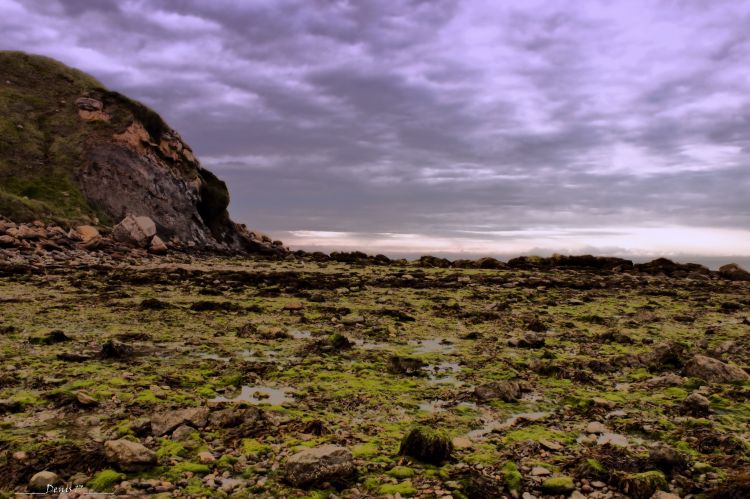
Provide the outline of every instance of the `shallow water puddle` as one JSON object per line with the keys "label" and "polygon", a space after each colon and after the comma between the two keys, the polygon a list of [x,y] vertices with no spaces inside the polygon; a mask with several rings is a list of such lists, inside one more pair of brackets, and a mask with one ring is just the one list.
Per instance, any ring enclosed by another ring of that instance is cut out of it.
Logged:
{"label": "shallow water puddle", "polygon": [[353,339],[352,341],[359,349],[366,350],[383,350],[389,347],[388,343],[369,342],[365,340],[359,339]]}
{"label": "shallow water puddle", "polygon": [[449,401],[438,399],[424,401],[419,404],[419,410],[430,413],[434,413],[443,411],[451,407],[466,407],[476,409],[476,404],[472,402],[462,402],[457,404],[453,404]]}
{"label": "shallow water puddle", "polygon": [[429,382],[438,384],[445,383],[459,385],[463,383],[458,381],[455,376],[461,369],[459,363],[450,363],[447,362],[428,366],[427,369],[429,371],[428,380]]}
{"label": "shallow water puddle", "polygon": [[414,353],[418,354],[441,353],[449,353],[454,351],[455,347],[451,341],[444,338],[434,338],[436,339],[422,340],[414,340],[408,341],[409,345],[415,346]]}
{"label": "shallow water puddle", "polygon": [[295,329],[291,329],[287,332],[295,339],[308,339],[312,336],[311,332],[302,330]]}
{"label": "shallow water puddle", "polygon": [[264,362],[270,362],[274,361],[279,352],[275,350],[262,351],[260,350],[242,350],[238,353],[242,359],[247,361]]}
{"label": "shallow water puddle", "polygon": [[224,362],[228,362],[231,360],[229,356],[224,356],[213,353],[209,353],[199,352],[197,355],[199,358],[207,360],[214,360]]}
{"label": "shallow water puddle", "polygon": [[540,412],[521,413],[514,415],[502,422],[495,420],[488,421],[483,427],[471,431],[466,434],[467,437],[474,440],[481,439],[490,433],[504,431],[508,430],[517,424],[523,421],[539,421],[549,416],[549,412]]}
{"label": "shallow water puddle", "polygon": [[295,401],[293,397],[287,394],[292,390],[285,388],[274,388],[259,386],[242,386],[240,393],[231,398],[219,396],[209,401],[214,402],[248,402],[254,404],[262,404],[281,405],[285,403],[290,403]]}

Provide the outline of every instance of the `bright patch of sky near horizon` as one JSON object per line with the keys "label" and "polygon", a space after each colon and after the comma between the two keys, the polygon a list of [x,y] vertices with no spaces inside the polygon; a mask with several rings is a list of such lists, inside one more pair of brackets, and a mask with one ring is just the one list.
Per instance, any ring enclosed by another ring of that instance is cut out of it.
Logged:
{"label": "bright patch of sky near horizon", "polygon": [[685,254],[723,256],[750,255],[750,9],[750,1],[627,0],[545,1],[318,1],[284,0],[263,2],[168,0],[0,0],[0,47],[48,55],[93,74],[107,85],[153,106],[187,139],[203,162],[227,181],[232,195],[231,213],[235,219],[271,233],[292,246],[359,249],[388,253],[469,253],[586,252],[630,255]]}

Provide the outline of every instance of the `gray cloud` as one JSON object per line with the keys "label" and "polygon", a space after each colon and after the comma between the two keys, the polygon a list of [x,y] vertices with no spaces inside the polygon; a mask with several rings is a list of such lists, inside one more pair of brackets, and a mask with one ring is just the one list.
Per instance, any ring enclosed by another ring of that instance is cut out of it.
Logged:
{"label": "gray cloud", "polygon": [[426,237],[465,238],[466,231],[488,233],[556,228],[584,238],[632,227],[679,226],[746,230],[750,221],[750,172],[749,155],[750,85],[745,73],[750,53],[750,2],[600,1],[569,2],[411,1],[275,1],[261,2],[174,0],[109,2],[0,0],[0,47],[46,54],[92,73],[106,84],[154,106],[188,141],[207,165],[229,181],[234,218],[271,232],[317,231],[420,234]]}

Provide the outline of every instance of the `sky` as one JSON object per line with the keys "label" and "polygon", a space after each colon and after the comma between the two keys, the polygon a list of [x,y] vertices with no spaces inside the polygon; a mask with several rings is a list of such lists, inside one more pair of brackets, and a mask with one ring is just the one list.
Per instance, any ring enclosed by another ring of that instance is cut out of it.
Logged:
{"label": "sky", "polygon": [[185,138],[206,167],[217,173],[230,186],[232,218],[281,239],[293,248],[354,249],[396,256],[418,254],[513,256],[518,254],[591,253],[643,258],[653,256],[750,257],[750,1],[654,0],[499,1],[465,0],[236,0],[0,0],[0,47],[50,56],[90,73],[108,86],[152,106]]}

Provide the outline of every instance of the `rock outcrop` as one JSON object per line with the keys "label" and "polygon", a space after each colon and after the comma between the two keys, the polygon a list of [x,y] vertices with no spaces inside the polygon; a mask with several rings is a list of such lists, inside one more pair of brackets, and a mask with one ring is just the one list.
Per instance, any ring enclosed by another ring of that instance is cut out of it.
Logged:
{"label": "rock outcrop", "polygon": [[[191,149],[157,113],[140,103],[105,88],[95,79],[48,58],[0,50],[0,69],[4,80],[0,87],[0,133],[4,137],[0,148],[0,214],[16,222],[40,221],[69,227],[87,225],[127,225],[118,234],[125,238],[132,234],[133,220],[150,219],[161,242],[169,247],[242,252],[285,253],[283,245],[233,222],[228,213],[229,195],[225,183],[201,166]],[[134,245],[146,248],[143,237],[135,237]],[[36,234],[16,236],[22,239],[33,239]],[[160,243],[154,252],[165,251]]]}

